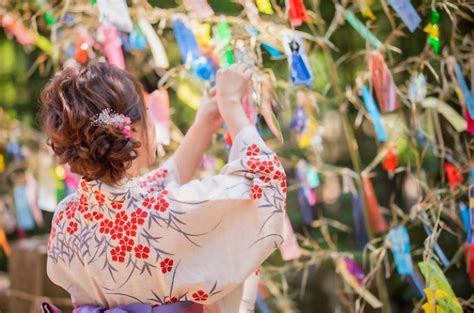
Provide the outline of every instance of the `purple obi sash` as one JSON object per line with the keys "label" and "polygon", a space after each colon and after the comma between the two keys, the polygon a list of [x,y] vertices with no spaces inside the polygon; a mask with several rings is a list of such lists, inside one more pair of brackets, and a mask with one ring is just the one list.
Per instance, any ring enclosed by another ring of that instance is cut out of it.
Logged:
{"label": "purple obi sash", "polygon": [[[87,305],[79,307],[74,309],[72,313],[203,313],[203,306],[199,304],[188,301],[175,302],[177,303],[168,304],[160,306],[153,306],[149,304],[136,304],[124,305],[112,308],[102,308],[97,306]],[[41,307],[43,313],[62,313],[57,307],[51,304],[47,303],[43,303]]]}

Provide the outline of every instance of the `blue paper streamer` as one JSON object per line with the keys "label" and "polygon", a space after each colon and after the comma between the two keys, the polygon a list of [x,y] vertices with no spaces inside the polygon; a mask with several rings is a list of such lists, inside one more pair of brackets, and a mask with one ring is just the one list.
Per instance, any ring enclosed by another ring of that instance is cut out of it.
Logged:
{"label": "blue paper streamer", "polygon": [[181,55],[183,64],[190,64],[194,75],[202,79],[207,80],[212,79],[214,76],[215,68],[211,62],[202,55],[196,39],[194,35],[191,30],[187,27],[182,19],[176,17],[172,23],[173,31],[180,50]]}
{"label": "blue paper streamer", "polygon": [[398,227],[390,230],[387,236],[391,242],[393,255],[396,266],[397,272],[401,275],[406,276],[410,275],[414,271],[413,264],[411,256],[411,252],[410,241],[407,229],[403,225]]}
{"label": "blue paper streamer", "polygon": [[413,271],[410,275],[406,276],[408,281],[414,290],[416,290],[417,293],[419,297],[424,299],[425,295],[424,291],[425,287],[424,283],[422,281],[419,277],[416,272]]}
{"label": "blue paper streamer", "polygon": [[309,203],[305,194],[305,187],[300,186],[299,188],[298,186],[298,199],[303,219],[303,223],[307,225],[311,225],[314,219],[313,211],[312,208]]}
{"label": "blue paper streamer", "polygon": [[276,47],[266,43],[261,43],[261,47],[269,53],[271,57],[273,57],[277,58],[282,57],[282,53]]}
{"label": "blue paper streamer", "polygon": [[369,88],[365,85],[363,86],[362,95],[363,101],[367,110],[371,117],[375,128],[377,138],[379,142],[385,142],[387,139],[387,134],[382,123],[380,114],[374,99],[370,92]]}
{"label": "blue paper streamer", "polygon": [[459,204],[460,212],[459,212],[461,220],[463,224],[464,229],[466,233],[466,235],[469,231],[470,227],[470,214],[469,209],[464,202],[459,202]]}
{"label": "blue paper streamer", "polygon": [[421,18],[420,17],[413,6],[409,0],[389,0],[388,2],[393,8],[406,25],[410,32],[414,32],[421,22]]}
{"label": "blue paper streamer", "polygon": [[130,35],[129,39],[129,43],[130,49],[146,49],[147,47],[147,43],[146,39],[141,30],[139,27],[135,26],[134,29]]}
{"label": "blue paper streamer", "polygon": [[455,67],[455,72],[458,83],[462,93],[471,119],[474,119],[474,99],[468,87],[461,70],[460,66],[456,62]]}
{"label": "blue paper streamer", "polygon": [[369,240],[366,226],[365,221],[362,205],[362,199],[358,193],[352,193],[352,210],[354,222],[354,228],[356,237],[356,241],[357,245],[361,248],[367,244]]}
{"label": "blue paper streamer", "polygon": [[293,115],[290,121],[290,129],[299,134],[303,132],[306,124],[307,118],[306,114],[301,106],[297,106]]}
{"label": "blue paper streamer", "polygon": [[259,292],[257,293],[256,304],[259,309],[261,313],[271,313],[270,309],[263,298],[260,294]]}
{"label": "blue paper streamer", "polygon": [[[438,243],[436,242],[434,245],[434,247],[435,251],[444,267],[447,267],[449,263],[449,261]],[[433,233],[432,232],[429,226],[425,223],[423,223],[423,226],[428,236],[429,236]]]}

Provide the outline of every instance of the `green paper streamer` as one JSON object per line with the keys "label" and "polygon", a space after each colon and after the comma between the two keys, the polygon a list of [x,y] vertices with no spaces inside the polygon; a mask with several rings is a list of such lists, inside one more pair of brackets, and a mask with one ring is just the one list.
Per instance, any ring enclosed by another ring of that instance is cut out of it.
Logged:
{"label": "green paper streamer", "polygon": [[371,44],[374,48],[379,49],[383,47],[383,43],[358,19],[355,16],[351,11],[345,10],[344,9],[343,14],[348,23],[365,39]]}

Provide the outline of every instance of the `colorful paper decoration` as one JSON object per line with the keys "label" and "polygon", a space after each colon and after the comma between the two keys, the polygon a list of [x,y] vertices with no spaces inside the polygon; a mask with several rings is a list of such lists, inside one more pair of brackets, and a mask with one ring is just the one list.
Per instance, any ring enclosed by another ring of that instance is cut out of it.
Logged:
{"label": "colorful paper decoration", "polygon": [[290,220],[286,213],[283,222],[283,235],[284,241],[280,248],[280,252],[283,260],[287,261],[289,260],[298,259],[302,253],[299,246]]}
{"label": "colorful paper decoration", "polygon": [[474,119],[474,98],[471,92],[468,87],[463,75],[462,72],[461,68],[457,62],[456,62],[454,66],[455,73],[456,75],[456,79],[461,90],[463,98],[471,119]]}
{"label": "colorful paper decoration", "polygon": [[453,164],[448,162],[445,163],[445,168],[446,176],[448,180],[451,190],[453,190],[459,185],[463,183],[464,179],[460,169]]}
{"label": "colorful paper decoration", "polygon": [[288,16],[290,20],[290,23],[292,27],[297,27],[302,25],[302,23],[307,21],[308,17],[305,6],[303,2],[303,0],[287,0],[287,8]]}
{"label": "colorful paper decoration", "polygon": [[412,77],[409,84],[408,92],[408,96],[412,104],[418,103],[422,101],[426,98],[427,91],[426,80],[425,76],[421,73],[418,73]]}
{"label": "colorful paper decoration", "polygon": [[80,33],[74,45],[75,49],[74,48],[75,53],[74,57],[77,62],[82,64],[88,62],[89,58],[89,52],[91,48],[92,50],[92,39],[84,32],[85,33]]}
{"label": "colorful paper decoration", "polygon": [[1,152],[0,155],[0,173],[3,173],[5,170],[5,158],[3,154]]}
{"label": "colorful paper decoration", "polygon": [[[434,242],[434,249],[439,259],[445,268],[449,265],[449,261],[445,254],[441,248],[438,242]],[[430,225],[427,213],[425,211],[421,211],[420,214],[423,220],[423,226],[425,231],[428,236],[432,236],[432,231]]]}
{"label": "colorful paper decoration", "polygon": [[115,26],[107,24],[101,24],[98,30],[99,36],[102,37],[103,49],[104,55],[106,56],[108,63],[116,66],[121,69],[125,70],[125,60],[124,55],[122,49],[122,43],[119,37],[118,31]]}
{"label": "colorful paper decoration", "polygon": [[129,38],[129,48],[130,50],[137,49],[146,49],[147,47],[147,40],[139,26],[135,26]]}
{"label": "colorful paper decoration", "polygon": [[53,13],[51,9],[48,9],[48,4],[43,0],[35,0],[35,3],[39,10],[43,12],[43,18],[48,26],[53,26],[57,22],[56,18]]}
{"label": "colorful paper decoration", "polygon": [[437,9],[432,9],[431,14],[431,23],[427,25],[424,29],[425,32],[429,34],[428,40],[428,44],[432,46],[433,50],[436,54],[439,54],[440,50],[439,29],[440,14]]}
{"label": "colorful paper decoration", "polygon": [[270,0],[256,0],[256,5],[260,13],[271,15],[275,14],[274,13]]}
{"label": "colorful paper decoration", "polygon": [[426,281],[426,287],[425,292],[427,296],[427,302],[422,307],[425,313],[462,313],[463,311],[461,306],[446,278],[443,272],[433,260],[429,260],[429,261],[417,263]]}
{"label": "colorful paper decoration", "polygon": [[398,226],[398,227],[391,229],[387,235],[387,239],[389,240],[393,255],[396,266],[397,271],[400,275],[405,276],[410,279],[410,282],[413,286],[420,296],[422,296],[424,287],[422,283],[414,270],[413,263],[411,255],[411,249],[409,236],[406,227],[402,226]]}
{"label": "colorful paper decoration", "polygon": [[396,146],[395,145],[391,145],[388,149],[382,163],[384,170],[387,171],[390,177],[393,177],[394,172],[398,165],[398,159],[397,155]]}
{"label": "colorful paper decoration", "polygon": [[361,197],[359,193],[355,192],[355,188],[353,193],[352,191],[352,210],[354,222],[354,229],[356,237],[356,242],[359,247],[364,247],[369,241],[368,233],[367,231],[363,209],[362,205],[362,201]]}
{"label": "colorful paper decoration", "polygon": [[389,4],[391,5],[398,15],[403,21],[409,30],[409,31],[413,33],[421,22],[421,18],[420,17],[411,3],[410,0],[388,0]]}
{"label": "colorful paper decoration", "polygon": [[376,18],[371,9],[371,7],[373,4],[373,0],[358,0],[359,6],[360,6],[360,10],[363,16],[372,20],[375,20]]}
{"label": "colorful paper decoration", "polygon": [[366,40],[376,49],[379,49],[383,47],[383,43],[358,19],[355,16],[351,11],[347,10],[343,10],[343,14],[347,22]]}
{"label": "colorful paper decoration", "polygon": [[383,125],[379,111],[377,107],[374,99],[367,85],[364,85],[362,91],[362,96],[364,104],[371,118],[374,125],[375,130],[378,142],[385,142],[387,139],[387,134]]}
{"label": "colorful paper decoration", "polygon": [[207,0],[183,0],[184,5],[191,13],[191,15],[199,19],[208,18],[214,15],[214,12]]}
{"label": "colorful paper decoration", "polygon": [[138,22],[138,25],[143,33],[150,47],[155,67],[165,69],[169,68],[169,63],[168,58],[162,43],[155,31],[151,25],[145,17],[141,17]]}
{"label": "colorful paper decoration", "polygon": [[302,105],[297,105],[293,114],[290,121],[290,129],[298,134],[302,133],[304,131],[306,123],[308,118],[304,110]]}
{"label": "colorful paper decoration", "polygon": [[222,18],[217,25],[213,29],[213,36],[217,44],[217,49],[219,53],[220,63],[221,68],[225,68],[235,63],[234,54],[230,42],[232,38],[232,32],[229,24],[226,19]]}
{"label": "colorful paper decoration", "polygon": [[421,103],[424,108],[430,108],[435,110],[442,114],[445,119],[450,123],[457,132],[461,132],[467,130],[467,123],[465,119],[450,106],[446,103],[439,99],[431,97],[429,97],[424,100]]}
{"label": "colorful paper decoration", "polygon": [[463,222],[465,226],[466,232],[465,255],[465,259],[467,270],[469,277],[471,285],[474,286],[474,185],[469,185],[469,209],[464,213],[465,217],[463,217]]}
{"label": "colorful paper decoration", "polygon": [[150,95],[147,96],[146,101],[150,116],[155,124],[155,135],[157,143],[163,145],[170,145],[170,105],[168,92],[165,88],[161,88],[161,89],[153,91]]}
{"label": "colorful paper decoration", "polygon": [[19,43],[23,45],[35,45],[49,55],[52,55],[53,50],[50,41],[46,38],[38,34],[33,32],[28,28],[22,25],[23,24],[11,15],[6,14],[0,17],[0,24],[6,31],[8,35],[8,33],[14,36]]}
{"label": "colorful paper decoration", "polygon": [[372,51],[369,55],[368,61],[375,93],[379,107],[382,113],[388,112],[392,112],[398,109],[400,105],[396,93],[396,87],[389,69],[381,53],[377,51]]}
{"label": "colorful paper decoration", "polygon": [[377,309],[382,307],[382,303],[368,290],[364,287],[364,283],[365,275],[355,261],[347,257],[340,257],[336,259],[336,268],[337,272],[341,275],[345,282],[362,298],[369,304],[372,308]]}
{"label": "colorful paper decoration", "polygon": [[298,185],[298,198],[303,217],[303,222],[308,225],[312,223],[314,219],[313,215],[312,208],[316,203],[316,195],[308,182],[307,169],[310,165],[304,160],[299,160],[297,164],[296,171],[296,177]]}
{"label": "colorful paper decoration", "polygon": [[174,18],[172,23],[174,32],[180,51],[183,63],[184,64],[192,69],[193,75],[204,80],[208,80],[214,77],[215,69],[202,54],[193,33],[187,23],[184,16]]}
{"label": "colorful paper decoration", "polygon": [[114,25],[118,30],[130,33],[133,29],[133,25],[130,17],[127,5],[126,0],[97,0],[97,3],[99,11],[99,21],[103,24],[109,24]]}
{"label": "colorful paper decoration", "polygon": [[283,32],[282,36],[282,40],[288,60],[289,65],[291,73],[291,80],[294,86],[301,85],[306,86],[311,89],[313,85],[313,75],[307,57],[302,38],[297,34],[289,32]]}
{"label": "colorful paper decoration", "polygon": [[384,217],[381,212],[379,204],[371,181],[369,177],[365,176],[363,178],[364,189],[365,191],[365,196],[366,204],[369,216],[370,226],[374,233],[382,233],[387,231],[388,227]]}

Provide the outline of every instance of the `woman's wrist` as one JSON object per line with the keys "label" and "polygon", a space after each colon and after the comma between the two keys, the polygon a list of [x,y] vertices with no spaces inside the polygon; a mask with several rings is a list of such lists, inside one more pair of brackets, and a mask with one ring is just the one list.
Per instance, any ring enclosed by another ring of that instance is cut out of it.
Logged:
{"label": "woman's wrist", "polygon": [[200,136],[204,136],[204,138],[208,138],[210,139],[214,133],[214,131],[208,122],[207,122],[203,120],[195,120],[194,122],[189,129],[188,132],[195,132],[199,134]]}

